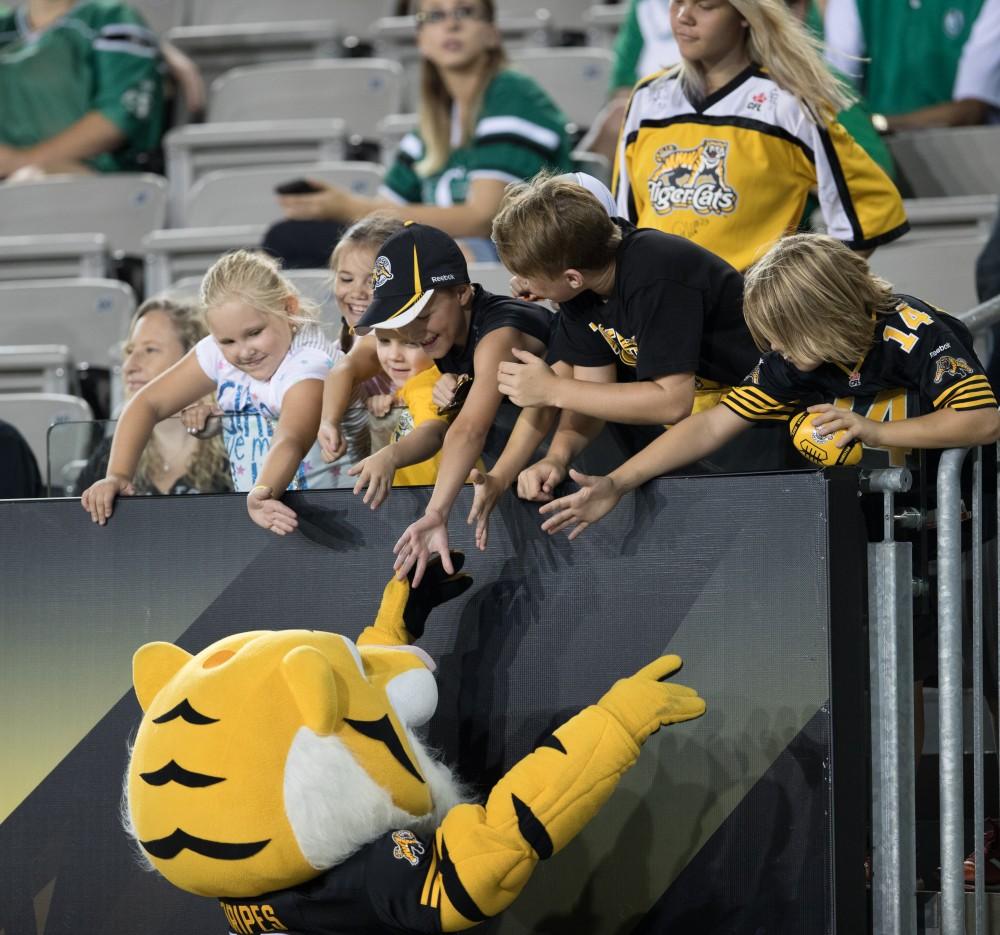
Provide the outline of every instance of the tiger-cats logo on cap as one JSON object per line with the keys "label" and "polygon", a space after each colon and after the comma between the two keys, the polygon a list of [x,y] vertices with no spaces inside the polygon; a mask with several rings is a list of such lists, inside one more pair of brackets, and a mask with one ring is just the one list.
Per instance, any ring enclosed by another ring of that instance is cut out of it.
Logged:
{"label": "tiger-cats logo on cap", "polygon": [[391,264],[388,258],[383,255],[379,255],[375,261],[371,279],[372,289],[376,290],[394,278],[391,268]]}
{"label": "tiger-cats logo on cap", "polygon": [[737,193],[727,184],[725,168],[729,142],[712,139],[705,139],[692,149],[681,150],[674,143],[659,147],[654,156],[656,167],[647,184],[653,209],[657,214],[666,215],[677,209],[693,210],[698,215],[722,215],[734,212],[738,199]]}

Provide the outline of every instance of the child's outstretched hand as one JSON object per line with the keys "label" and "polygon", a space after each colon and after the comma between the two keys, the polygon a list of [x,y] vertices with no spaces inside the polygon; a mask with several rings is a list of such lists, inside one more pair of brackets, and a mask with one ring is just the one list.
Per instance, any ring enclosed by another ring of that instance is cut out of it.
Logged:
{"label": "child's outstretched hand", "polygon": [[488,542],[489,518],[498,500],[508,488],[500,479],[489,473],[484,473],[474,468],[469,476],[474,486],[474,500],[467,519],[467,525],[476,524],[475,534],[476,546],[481,551],[485,551]]}
{"label": "child's outstretched hand", "polygon": [[539,513],[551,515],[540,527],[551,535],[569,526],[575,527],[569,532],[568,538],[572,540],[582,533],[590,524],[596,522],[616,506],[623,494],[616,486],[609,476],[597,476],[585,475],[571,469],[570,478],[582,488],[575,493],[543,505],[539,509]]}
{"label": "child's outstretched hand", "polygon": [[425,515],[410,525],[394,546],[396,557],[394,568],[397,578],[403,580],[414,569],[411,579],[411,587],[418,587],[434,552],[440,556],[443,569],[450,575],[454,573],[454,567],[451,560],[447,527],[447,517],[438,511],[427,508]]}
{"label": "child's outstretched hand", "polygon": [[295,530],[298,525],[297,515],[290,507],[273,497],[273,492],[270,487],[259,485],[251,490],[247,497],[247,507],[250,517],[257,525],[274,533],[283,536]]}
{"label": "child's outstretched hand", "polygon": [[808,407],[808,413],[821,413],[813,421],[813,427],[825,435],[830,435],[843,430],[843,434],[836,439],[835,446],[842,449],[853,440],[857,440],[870,447],[881,447],[879,433],[882,423],[869,419],[851,410],[840,409],[829,403],[823,403]]}
{"label": "child's outstretched hand", "polygon": [[343,456],[347,449],[347,443],[340,426],[328,420],[324,420],[319,424],[318,439],[320,445],[321,455],[326,462],[334,462]]}
{"label": "child's outstretched hand", "polygon": [[347,474],[359,477],[353,489],[355,496],[367,487],[363,502],[374,510],[389,496],[396,467],[393,455],[393,446],[389,445],[350,467]]}

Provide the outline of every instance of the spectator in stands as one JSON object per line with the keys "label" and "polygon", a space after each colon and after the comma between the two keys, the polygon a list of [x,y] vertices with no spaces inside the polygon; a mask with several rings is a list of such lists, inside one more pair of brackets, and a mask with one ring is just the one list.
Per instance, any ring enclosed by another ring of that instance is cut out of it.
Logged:
{"label": "spectator in stands", "polygon": [[315,446],[322,396],[322,382],[337,352],[316,325],[318,310],[307,305],[269,256],[238,250],[219,259],[202,279],[201,295],[210,334],[198,342],[182,359],[137,392],[123,410],[114,435],[106,476],[84,491],[81,502],[96,523],[105,524],[118,494],[132,492],[137,463],[156,424],[214,392],[219,408],[226,413],[224,436],[235,489],[248,492],[247,509],[253,522],[282,536],[298,526],[294,511],[279,500],[284,490],[334,486]]}
{"label": "spectator in stands", "polygon": [[[331,255],[330,260],[334,294],[342,319],[340,335],[335,344],[346,355],[355,344],[354,328],[371,302],[372,294],[371,277],[378,250],[387,239],[402,228],[403,222],[386,212],[375,212],[352,225],[344,233]],[[344,436],[346,447],[344,456],[352,465],[388,444],[395,427],[396,417],[392,410],[400,405],[392,379],[384,372],[380,372],[355,388],[336,432]],[[340,449],[340,437],[330,447]]]}
{"label": "spectator in stands", "polygon": [[[670,0],[631,0],[628,13],[615,43],[615,65],[611,82],[611,100],[585,140],[581,141],[580,147],[602,154],[612,161],[631,89],[643,78],[679,61],[681,57],[670,24]],[[860,100],[839,112],[837,118],[847,131],[891,178],[895,176],[895,170],[891,154],[872,123],[872,115]],[[787,0],[789,7],[796,16],[805,22],[810,32],[820,38],[823,33],[823,15],[816,2],[808,0]]]}
{"label": "spectator in stands", "polygon": [[835,66],[855,80],[874,117],[875,125],[881,132],[987,123],[1000,121],[1000,0],[922,0],[918,3],[887,3],[882,0],[828,0],[825,19],[828,58]]}
{"label": "spectator in stands", "polygon": [[264,249],[284,258],[289,266],[322,266],[344,227],[376,209],[385,209],[403,218],[434,226],[461,240],[468,259],[496,260],[489,238],[490,224],[507,183],[532,176],[543,167],[571,169],[570,142],[565,130],[566,118],[534,80],[508,68],[496,25],[494,0],[423,0],[417,13],[417,42],[423,60],[419,103],[420,129],[404,136],[378,198],[364,197],[314,179],[319,193],[282,196],[280,205],[288,218],[309,224],[284,223],[272,228],[265,240]]}
{"label": "spectator in stands", "polygon": [[[137,463],[130,491],[136,495],[230,492],[233,488],[225,450],[218,436],[201,440],[187,431],[179,418],[160,421],[154,428]],[[192,307],[159,298],[151,298],[141,305],[131,322],[124,350],[122,369],[126,400],[130,400],[137,392],[182,359],[207,333],[204,323]],[[88,488],[106,476],[112,443],[109,437],[94,451],[75,482],[76,490]]]}
{"label": "spectator in stands", "polygon": [[849,95],[821,61],[816,42],[782,0],[673,0],[669,11],[682,58],[680,63],[640,82],[633,94],[625,119],[615,167],[615,192],[620,214],[637,224],[685,236],[718,254],[738,269],[744,269],[764,250],[799,223],[810,192],[816,187],[827,231],[856,250],[869,251],[904,234],[908,227],[899,194],[892,182],[834,118],[849,102]]}
{"label": "spectator in stands", "polygon": [[[448,516],[459,492],[482,453],[503,401],[494,376],[501,361],[513,361],[516,348],[543,354],[549,335],[552,314],[538,305],[492,294],[470,283],[466,261],[453,238],[436,228],[411,223],[383,244],[374,266],[372,303],[355,330],[363,336],[375,328],[392,328],[408,341],[415,341],[454,385],[461,375],[467,382],[468,392],[444,437],[437,481],[423,517],[411,524],[397,544],[397,568],[402,577],[415,564],[414,585],[419,584],[431,552],[441,552],[443,566],[451,572],[447,533]],[[347,358],[331,371],[324,396],[323,429],[337,425],[352,387],[380,372],[381,366],[371,339],[360,340]]]}
{"label": "spectator in stands", "polygon": [[28,443],[15,426],[0,420],[0,500],[11,499],[31,498],[44,496],[44,491],[36,459]]}
{"label": "spectator in stands", "polygon": [[163,115],[161,63],[157,40],[136,11],[114,0],[29,0],[15,9],[0,7],[0,178],[42,172],[124,171],[145,169],[159,149]]}
{"label": "spectator in stands", "polygon": [[[571,474],[581,490],[540,507],[549,517],[542,526],[549,534],[572,526],[571,538],[613,509],[625,492],[704,456],[760,420],[788,420],[804,408],[819,414],[814,427],[825,436],[839,434],[834,444],[840,448],[857,441],[874,448],[949,448],[991,444],[1000,438],[1000,419],[995,394],[973,350],[971,335],[959,321],[920,300],[893,294],[888,283],[873,275],[864,261],[839,242],[825,235],[799,234],[781,240],[747,272],[744,307],[747,323],[764,355],[745,381],[712,409],[692,415],[606,477]],[[901,396],[902,405],[885,408],[890,422],[865,417],[877,395],[891,389],[910,390]],[[907,411],[913,400],[917,411]]]}

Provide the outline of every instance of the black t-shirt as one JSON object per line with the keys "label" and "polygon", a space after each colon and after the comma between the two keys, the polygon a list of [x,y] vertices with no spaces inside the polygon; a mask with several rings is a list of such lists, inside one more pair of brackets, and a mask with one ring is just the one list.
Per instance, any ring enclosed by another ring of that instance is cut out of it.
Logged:
{"label": "black t-shirt", "polygon": [[435,361],[440,373],[467,374],[474,377],[474,354],[479,342],[490,332],[507,327],[513,328],[540,341],[548,347],[554,315],[541,305],[490,293],[477,284],[474,288],[474,294],[471,310],[469,336],[464,346],[453,346],[447,354]]}
{"label": "black t-shirt", "polygon": [[650,229],[638,229],[625,220],[615,219],[624,234],[617,253],[613,291],[606,300],[589,290],[562,305],[548,359],[581,366],[617,365],[619,381],[650,380],[676,373],[694,373],[698,378],[728,387],[739,383],[753,367],[759,356],[742,315],[743,280],[740,273],[720,258],[687,239]]}
{"label": "black t-shirt", "polygon": [[439,911],[431,907],[426,885],[435,872],[433,841],[424,841],[411,832],[397,831],[382,836],[341,863],[305,884],[256,897],[219,899],[230,931],[236,935],[261,935],[265,933],[293,933],[297,935],[381,935],[387,931],[437,933],[441,931]]}

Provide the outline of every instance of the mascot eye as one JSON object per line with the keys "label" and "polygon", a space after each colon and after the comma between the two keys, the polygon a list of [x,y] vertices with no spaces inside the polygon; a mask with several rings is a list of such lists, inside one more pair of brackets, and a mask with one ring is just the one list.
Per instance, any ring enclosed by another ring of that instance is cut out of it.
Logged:
{"label": "mascot eye", "polygon": [[387,715],[376,721],[362,721],[345,718],[344,722],[364,736],[383,743],[398,762],[421,783],[426,782],[406,753]]}
{"label": "mascot eye", "polygon": [[171,710],[152,721],[156,724],[164,724],[179,718],[193,725],[204,725],[217,723],[218,719],[211,718],[202,714],[193,708],[186,698]]}
{"label": "mascot eye", "polygon": [[218,777],[200,773],[192,772],[183,768],[172,759],[168,764],[156,771],[140,773],[140,777],[147,783],[154,786],[164,786],[171,782],[190,788],[204,788],[224,781],[225,777]]}

